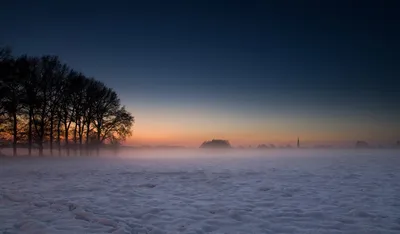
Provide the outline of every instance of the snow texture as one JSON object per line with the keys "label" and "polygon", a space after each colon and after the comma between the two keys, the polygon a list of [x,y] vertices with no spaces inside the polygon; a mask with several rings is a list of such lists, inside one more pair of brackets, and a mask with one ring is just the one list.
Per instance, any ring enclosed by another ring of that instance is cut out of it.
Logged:
{"label": "snow texture", "polygon": [[396,152],[377,151],[366,152],[307,152],[300,154],[289,151],[285,153],[265,152],[240,157],[215,154],[211,157],[168,157],[161,159],[162,151],[158,152],[160,158],[146,157],[79,157],[0,159],[0,233],[69,233],[109,233],[116,234],[139,233],[306,233],[372,233],[400,234],[400,157]]}

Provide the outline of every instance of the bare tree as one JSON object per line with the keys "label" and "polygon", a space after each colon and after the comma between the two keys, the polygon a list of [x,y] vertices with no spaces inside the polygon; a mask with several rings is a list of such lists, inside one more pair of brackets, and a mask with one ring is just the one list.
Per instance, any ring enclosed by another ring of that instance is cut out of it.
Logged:
{"label": "bare tree", "polygon": [[81,155],[84,142],[88,153],[91,146],[99,147],[104,144],[118,145],[130,135],[134,120],[133,116],[121,105],[117,93],[103,83],[92,78],[88,78],[81,73],[71,70],[67,65],[60,62],[59,58],[55,56],[29,57],[24,55],[17,58],[12,57],[10,49],[0,49],[0,137],[12,138],[13,148],[13,154],[17,156],[17,144],[27,142],[30,156],[33,148],[33,142],[36,142],[39,148],[39,155],[43,155],[44,145],[47,141],[51,152],[53,151],[53,143],[57,141],[59,154],[61,155],[61,141],[65,141],[65,147],[69,156],[70,131],[73,131],[73,141],[76,149],[78,141]]}
{"label": "bare tree", "polygon": [[61,100],[61,109],[62,119],[64,127],[64,136],[65,146],[67,151],[67,155],[69,155],[69,133],[72,123],[74,123],[74,142],[76,147],[77,139],[77,128],[80,127],[81,119],[82,119],[81,115],[83,108],[82,109],[83,98],[85,93],[86,79],[84,75],[80,73],[74,71],[70,71],[66,81],[66,85],[63,96]]}
{"label": "bare tree", "polygon": [[[2,120],[5,121],[3,118],[5,117],[6,113],[5,107],[4,104],[4,98],[6,98],[7,94],[7,87],[6,82],[8,78],[10,71],[10,67],[11,58],[11,49],[9,48],[0,48],[0,117],[2,117],[1,121]],[[5,122],[1,122],[0,124],[2,124]]]}
{"label": "bare tree", "polygon": [[61,100],[60,95],[64,93],[63,92],[65,88],[64,83],[67,75],[69,71],[69,68],[65,65],[61,65],[60,61],[56,61],[56,65],[54,68],[54,75],[50,80],[49,106],[50,111],[49,114],[49,123],[50,127],[49,132],[49,140],[50,152],[52,155],[53,151],[54,131],[54,130],[57,114],[61,104]]}
{"label": "bare tree", "polygon": [[119,107],[111,114],[104,119],[103,120],[100,142],[103,143],[107,141],[111,143],[115,143],[115,141],[121,142],[126,140],[127,136],[131,136],[131,133],[134,121],[134,118],[131,113],[126,110],[124,106],[123,107]]}
{"label": "bare tree", "polygon": [[32,57],[22,56],[17,59],[20,68],[22,79],[23,95],[22,100],[24,113],[26,117],[28,130],[27,129],[28,145],[28,153],[30,157],[32,153],[33,135],[33,131],[32,127],[33,123],[33,117],[34,109],[37,104],[37,79],[38,75],[37,68],[39,64],[39,59]]}
{"label": "bare tree", "polygon": [[103,136],[104,136],[102,131],[105,124],[116,114],[118,109],[120,105],[120,101],[116,93],[111,89],[104,86],[99,89],[97,95],[96,93],[96,98],[94,106],[94,116],[93,123],[96,130],[96,138],[97,144],[101,144]]}
{"label": "bare tree", "polygon": [[20,76],[18,75],[16,61],[14,58],[6,58],[1,61],[0,70],[1,75],[2,79],[2,92],[1,105],[3,110],[6,115],[6,119],[9,119],[12,126],[11,128],[13,141],[12,140],[13,150],[13,155],[16,156],[17,154],[18,130],[18,116],[22,106],[21,99],[23,93],[22,89]]}
{"label": "bare tree", "polygon": [[39,146],[39,155],[42,156],[43,154],[43,145],[46,139],[47,134],[49,133],[47,129],[50,123],[50,114],[52,107],[51,99],[52,97],[52,90],[53,80],[56,75],[57,69],[60,63],[57,57],[51,56],[43,56],[40,60],[39,72],[37,92],[38,98],[37,107],[34,111],[34,126],[38,137],[37,142]]}

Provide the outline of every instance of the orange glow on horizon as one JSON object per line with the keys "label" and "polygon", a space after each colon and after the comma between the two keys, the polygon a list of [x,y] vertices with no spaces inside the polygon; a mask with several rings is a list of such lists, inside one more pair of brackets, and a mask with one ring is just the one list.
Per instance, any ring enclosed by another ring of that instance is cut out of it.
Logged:
{"label": "orange glow on horizon", "polygon": [[337,118],[311,119],[306,116],[279,115],[272,113],[265,115],[254,115],[250,113],[231,113],[221,109],[213,110],[197,108],[190,108],[155,106],[148,106],[131,110],[135,117],[132,137],[128,138],[124,145],[146,145],[155,146],[160,145],[194,147],[199,147],[203,141],[214,139],[224,139],[230,141],[232,146],[242,146],[246,147],[250,145],[254,147],[260,144],[273,144],[277,146],[290,145],[295,147],[298,136],[303,145],[311,146],[320,144],[335,145],[340,145],[344,143],[353,143],[359,140],[374,142],[384,141],[392,142],[397,133],[389,126],[376,125],[368,119],[356,118],[352,119],[347,117],[343,119]]}
{"label": "orange glow on horizon", "polygon": [[[160,145],[171,146],[198,147],[205,141],[215,139],[224,139],[229,141],[233,147],[241,146],[246,147],[250,146],[255,147],[260,144],[273,144],[277,146],[284,146],[288,145],[295,146],[297,141],[297,136],[293,136],[284,134],[259,135],[255,134],[198,134],[179,134],[172,132],[156,132],[153,134],[136,132],[136,133],[124,143],[128,145],[142,146],[145,145],[156,146]],[[307,145],[326,144],[330,145],[341,144],[344,142],[339,136],[331,136],[321,141],[318,135],[309,134],[307,137],[303,136],[300,136],[300,140],[303,145]]]}

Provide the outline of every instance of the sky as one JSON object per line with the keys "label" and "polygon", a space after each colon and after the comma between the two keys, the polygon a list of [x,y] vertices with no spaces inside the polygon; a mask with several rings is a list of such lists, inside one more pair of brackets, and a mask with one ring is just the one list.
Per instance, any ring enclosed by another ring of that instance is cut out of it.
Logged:
{"label": "sky", "polygon": [[3,2],[0,11],[0,45],[10,45],[16,54],[42,55],[47,54],[57,55],[74,69],[102,81],[118,93],[123,103],[135,117],[133,135],[126,143],[132,145],[169,145],[198,146],[205,140],[216,138],[228,139],[233,145],[255,145],[266,143],[294,145],[298,137],[306,144],[342,144],[353,143],[358,140],[389,144],[400,139],[400,26],[399,3],[395,1],[246,1],[210,1],[204,0],[182,1],[43,1],[16,1]]}

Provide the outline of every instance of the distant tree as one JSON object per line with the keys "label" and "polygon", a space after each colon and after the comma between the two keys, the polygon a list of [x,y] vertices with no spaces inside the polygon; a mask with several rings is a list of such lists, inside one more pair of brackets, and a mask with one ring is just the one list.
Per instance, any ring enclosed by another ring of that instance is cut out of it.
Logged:
{"label": "distant tree", "polygon": [[229,141],[225,140],[218,139],[214,139],[210,141],[204,141],[200,147],[201,148],[231,148]]}

